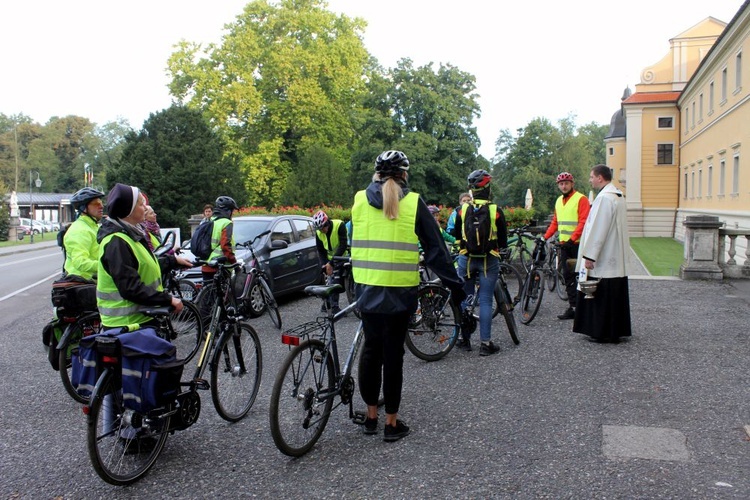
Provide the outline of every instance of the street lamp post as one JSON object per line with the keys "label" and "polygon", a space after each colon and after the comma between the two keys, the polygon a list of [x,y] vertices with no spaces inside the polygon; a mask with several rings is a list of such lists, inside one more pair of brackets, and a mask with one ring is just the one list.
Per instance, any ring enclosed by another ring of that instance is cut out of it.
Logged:
{"label": "street lamp post", "polygon": [[29,187],[30,199],[29,216],[31,228],[30,243],[33,244],[34,240],[34,227],[33,220],[34,222],[33,209],[33,199],[32,178],[32,174],[35,173],[38,178],[34,182],[37,188],[40,188],[42,184],[39,173],[38,171],[33,171],[29,170]]}

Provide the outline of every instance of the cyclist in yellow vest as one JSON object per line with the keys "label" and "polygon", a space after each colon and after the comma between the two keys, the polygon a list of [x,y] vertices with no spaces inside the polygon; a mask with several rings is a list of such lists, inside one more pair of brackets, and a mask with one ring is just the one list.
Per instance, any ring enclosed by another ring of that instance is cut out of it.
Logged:
{"label": "cyclist in yellow vest", "polygon": [[375,174],[369,186],[355,195],[352,211],[352,240],[351,249],[353,276],[356,283],[357,304],[361,312],[365,340],[359,367],[360,393],[367,406],[367,416],[364,426],[365,434],[378,434],[378,401],[382,384],[385,406],[384,440],[388,442],[397,441],[410,433],[410,428],[398,418],[402,392],[404,344],[410,318],[417,310],[417,293],[420,280],[418,268],[419,258],[418,244],[422,246],[426,265],[453,291],[453,299],[460,302],[465,297],[462,281],[457,276],[439,230],[425,203],[416,193],[410,192],[407,185],[409,162],[405,154],[399,151],[384,151],[375,160]]}
{"label": "cyclist in yellow vest", "polygon": [[78,217],[65,231],[63,239],[63,248],[65,257],[64,268],[65,274],[79,276],[88,280],[95,279],[97,275],[99,247],[97,240],[97,232],[99,228],[99,223],[102,219],[104,206],[102,200],[105,194],[90,187],[85,187],[76,192],[71,198],[71,203],[78,213]]}
{"label": "cyclist in yellow vest", "polygon": [[[228,196],[219,196],[216,200],[211,218],[213,225],[211,240],[212,251],[207,261],[211,261],[220,257],[225,257],[227,263],[232,264],[236,262],[236,259],[234,251],[235,243],[233,235],[233,226],[232,217],[234,210],[238,210],[239,208],[234,199]],[[209,266],[202,266],[201,270],[204,284],[210,283],[213,279],[217,269]]]}
{"label": "cyclist in yellow vest", "polygon": [[574,319],[576,299],[577,294],[575,273],[567,264],[568,259],[577,259],[579,245],[585,223],[590,210],[590,204],[588,198],[574,189],[574,176],[567,172],[562,172],[557,177],[556,182],[562,194],[556,201],[553,219],[544,236],[547,241],[557,232],[560,245],[560,260],[563,266],[563,274],[568,298],[569,306],[563,314],[557,315],[560,320]]}
{"label": "cyclist in yellow vest", "polygon": [[[334,263],[333,256],[338,257],[343,256],[347,253],[348,247],[348,237],[346,227],[342,220],[334,219],[329,219],[328,215],[322,210],[318,210],[313,217],[313,225],[316,230],[316,244],[319,256],[322,262],[324,262],[323,269],[326,276],[333,276],[334,266],[340,266],[340,263]],[[339,301],[339,294],[333,294],[321,308],[321,312],[325,312],[330,306],[334,314],[340,312]]]}
{"label": "cyclist in yellow vest", "polygon": [[146,206],[145,199],[137,187],[129,186],[117,183],[108,194],[107,203],[109,217],[104,220],[97,236],[100,245],[99,256],[97,290],[97,303],[103,325],[108,328],[120,327],[137,323],[141,325],[150,323],[154,320],[140,312],[141,306],[171,306],[179,313],[182,309],[182,302],[163,290],[161,280],[162,270],[178,266],[191,267],[192,263],[181,257],[165,255],[157,259],[149,248],[146,233],[138,226],[145,218]]}
{"label": "cyclist in yellow vest", "polygon": [[[503,211],[491,202],[491,175],[482,169],[471,172],[467,178],[467,182],[473,200],[458,207],[453,235],[459,240],[458,275],[466,280],[465,290],[466,294],[473,294],[475,289],[475,279],[479,279],[479,304],[480,356],[488,356],[498,353],[500,348],[492,342],[491,337],[494,291],[498,278],[500,266],[499,251],[507,247],[507,226]],[[486,242],[486,251],[478,253],[467,245],[467,232],[464,223],[470,211],[479,210],[486,204],[489,222],[489,231]],[[456,343],[456,347],[468,351],[472,350],[470,339],[472,331],[462,330],[462,338]],[[464,310],[467,305],[462,304]]]}

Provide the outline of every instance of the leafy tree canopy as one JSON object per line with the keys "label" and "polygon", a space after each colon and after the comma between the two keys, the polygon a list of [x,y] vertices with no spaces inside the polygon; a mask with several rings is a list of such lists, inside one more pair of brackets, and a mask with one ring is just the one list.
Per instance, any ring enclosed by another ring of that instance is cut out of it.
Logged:
{"label": "leafy tree canopy", "polygon": [[609,127],[591,123],[576,129],[573,115],[559,121],[557,127],[545,118],[536,118],[529,122],[524,128],[518,129],[515,137],[507,130],[502,130],[496,144],[496,154],[493,172],[496,178],[497,192],[496,201],[504,205],[523,206],[527,189],[531,189],[534,200],[533,207],[541,214],[552,213],[555,200],[560,193],[555,182],[557,175],[564,170],[573,174],[576,181],[576,189],[587,195],[589,189],[588,176],[591,166],[604,162],[604,146],[603,139]]}
{"label": "leafy tree canopy", "polygon": [[224,147],[220,138],[208,125],[199,111],[176,105],[167,109],[150,115],[139,132],[130,131],[126,136],[121,156],[118,162],[109,168],[107,175],[107,190],[117,182],[137,186],[145,192],[158,215],[160,225],[187,229],[187,221],[192,214],[199,213],[205,203],[211,203],[220,195],[231,195],[241,206],[248,203],[238,165],[223,156]]}
{"label": "leafy tree canopy", "polygon": [[369,56],[362,43],[364,21],[326,11],[324,0],[282,0],[277,3],[257,0],[248,4],[236,21],[227,26],[228,32],[221,45],[210,44],[206,47],[183,41],[169,60],[168,67],[172,77],[170,92],[180,101],[203,111],[226,141],[228,154],[237,158],[245,174],[246,186],[255,204],[272,205],[278,203],[290,182],[295,183],[302,176],[300,159],[313,143],[330,152],[337,162],[348,161],[354,136],[353,113],[363,88],[362,73]]}

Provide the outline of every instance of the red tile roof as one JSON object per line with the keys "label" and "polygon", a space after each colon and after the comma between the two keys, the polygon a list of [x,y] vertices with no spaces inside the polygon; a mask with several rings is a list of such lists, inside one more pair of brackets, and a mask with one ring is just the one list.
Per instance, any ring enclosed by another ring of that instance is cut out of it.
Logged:
{"label": "red tile roof", "polygon": [[664,92],[647,92],[635,93],[625,100],[624,99],[623,104],[638,104],[659,103],[676,102],[681,95],[681,91],[666,91]]}

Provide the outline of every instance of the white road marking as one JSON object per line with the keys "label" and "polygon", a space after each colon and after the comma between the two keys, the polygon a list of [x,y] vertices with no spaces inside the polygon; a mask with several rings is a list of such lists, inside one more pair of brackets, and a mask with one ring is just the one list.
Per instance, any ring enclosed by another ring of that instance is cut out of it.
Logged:
{"label": "white road marking", "polygon": [[36,286],[52,279],[61,274],[62,272],[58,271],[47,277],[23,288],[9,294],[0,298],[0,302],[10,298],[32,288]]}

